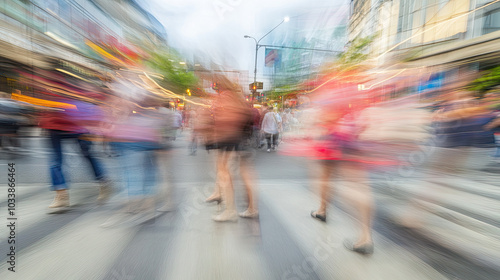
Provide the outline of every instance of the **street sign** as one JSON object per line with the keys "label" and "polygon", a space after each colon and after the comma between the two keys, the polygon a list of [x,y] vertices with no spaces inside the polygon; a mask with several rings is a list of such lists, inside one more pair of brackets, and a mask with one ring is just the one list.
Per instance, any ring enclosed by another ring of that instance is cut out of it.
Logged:
{"label": "street sign", "polygon": [[252,90],[263,89],[263,82],[257,82],[256,81],[255,86],[254,88],[254,83],[249,84],[249,89]]}

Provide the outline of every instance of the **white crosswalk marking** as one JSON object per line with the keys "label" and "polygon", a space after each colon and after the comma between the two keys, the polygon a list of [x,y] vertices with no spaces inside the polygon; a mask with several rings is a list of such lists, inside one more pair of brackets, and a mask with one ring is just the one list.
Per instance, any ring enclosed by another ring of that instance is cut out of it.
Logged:
{"label": "white crosswalk marking", "polygon": [[[101,279],[107,273],[114,260],[130,242],[138,228],[124,228],[104,229],[99,226],[110,215],[105,215],[101,212],[90,210],[65,226],[35,242],[31,246],[16,252],[17,257],[16,264],[16,273],[7,270],[8,264],[2,263],[0,267],[0,279]],[[45,220],[46,222],[54,216],[47,214],[47,206],[53,193],[45,191],[21,201],[23,206],[19,208],[19,225],[16,229],[16,234],[24,230],[29,229],[31,225]],[[87,188],[72,190],[73,203],[80,205],[86,201],[81,201],[91,190]],[[75,205],[74,209],[79,208]]]}
{"label": "white crosswalk marking", "polygon": [[302,279],[300,275],[312,270],[323,279],[442,279],[446,279],[420,260],[390,241],[374,232],[375,254],[367,258],[348,251],[342,245],[345,238],[355,238],[356,234],[353,223],[345,214],[337,208],[330,210],[327,223],[320,222],[310,217],[310,212],[319,206],[319,198],[309,191],[290,182],[278,182],[274,184],[261,185],[261,198],[272,210],[295,240],[306,257],[302,263],[292,264],[289,269],[284,275],[285,279]]}
{"label": "white crosswalk marking", "polygon": [[[265,215],[273,215],[292,239],[294,244],[305,258],[295,263],[290,263],[283,267],[274,267],[262,255],[261,245],[259,236],[261,232],[259,220],[240,219],[237,223],[216,223],[210,218],[218,213],[217,206],[205,203],[203,199],[213,187],[213,182],[177,184],[177,188],[185,193],[173,220],[168,225],[160,219],[148,230],[159,230],[167,226],[172,228],[168,234],[174,234],[169,249],[165,252],[159,266],[154,268],[157,272],[158,279],[276,279],[274,269],[280,270],[280,279],[306,279],[313,274],[325,279],[445,279],[441,275],[399,246],[375,233],[375,255],[365,258],[342,248],[342,239],[356,236],[351,219],[338,209],[330,209],[328,223],[320,223],[309,216],[310,211],[317,207],[318,199],[315,194],[303,187],[308,181],[279,180],[275,181],[267,180],[260,183],[260,203],[272,211]],[[0,264],[0,279],[103,279],[132,277],[127,273],[112,267],[142,227],[124,227],[102,228],[101,224],[112,214],[109,209],[90,206],[93,202],[88,201],[75,207],[86,211],[64,226],[16,253],[17,258],[16,273],[8,272],[6,263]],[[23,220],[23,226],[17,229],[25,232],[31,225],[55,218],[44,211],[53,194],[41,189],[40,193],[23,199],[19,209],[19,215]],[[72,189],[73,200],[78,201],[93,193],[91,185],[80,190]],[[20,197],[39,187],[20,188]],[[141,274],[141,267],[137,267],[136,276]],[[111,203],[118,202],[120,198],[115,198]],[[1,213],[0,218],[4,219],[5,214]]]}

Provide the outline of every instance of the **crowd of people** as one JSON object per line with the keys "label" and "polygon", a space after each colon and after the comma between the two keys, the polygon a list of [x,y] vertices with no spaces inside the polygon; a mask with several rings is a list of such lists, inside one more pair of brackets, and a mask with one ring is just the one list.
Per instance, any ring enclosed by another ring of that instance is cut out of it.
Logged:
{"label": "crowd of people", "polygon": [[[54,201],[48,206],[52,213],[64,213],[70,205],[70,194],[63,163],[64,157],[62,150],[63,140],[72,139],[77,142],[82,154],[92,168],[93,174],[100,190],[97,200],[99,204],[106,203],[117,190],[127,190],[128,202],[104,223],[105,227],[117,225],[127,219],[143,222],[153,219],[158,211],[171,211],[171,191],[164,192],[168,172],[162,162],[168,158],[171,144],[186,126],[191,132],[189,139],[189,154],[195,156],[200,143],[207,150],[216,150],[216,165],[217,175],[213,192],[205,201],[223,203],[225,209],[213,218],[215,222],[231,222],[241,218],[255,218],[259,216],[257,197],[255,188],[256,176],[254,165],[255,150],[265,146],[267,152],[276,151],[284,135],[298,128],[297,114],[289,109],[283,110],[264,105],[258,109],[244,99],[239,85],[223,76],[218,77],[218,94],[212,98],[208,98],[190,109],[181,111],[172,108],[169,102],[151,95],[151,89],[139,85],[140,75],[123,73],[108,85],[109,93],[104,100],[60,100],[68,105],[65,109],[47,111],[39,116],[39,125],[48,132],[52,152],[50,160],[51,191],[55,192]],[[361,239],[349,248],[354,251],[367,254],[372,252],[370,229],[371,203],[368,186],[362,182],[366,176],[360,167],[348,158],[337,158],[338,162],[351,162],[340,165],[345,174],[349,173],[355,178],[358,192],[353,195],[353,203],[358,206],[362,231]],[[95,156],[92,146],[96,142],[105,143],[115,154],[122,173],[118,182],[113,182],[99,158]],[[245,211],[238,213],[235,201],[231,164],[236,164],[245,187],[248,205]],[[326,222],[327,182],[335,164],[329,159],[324,162],[321,208],[310,214],[315,218]],[[336,116],[337,120],[323,119],[335,122],[345,119],[346,114]]]}
{"label": "crowd of people", "polygon": [[[144,77],[135,73],[122,73],[108,85],[108,95],[100,100],[61,99],[61,104],[66,104],[65,109],[45,111],[38,116],[37,124],[47,131],[52,151],[50,161],[51,190],[56,194],[49,207],[52,213],[64,213],[70,205],[70,194],[64,168],[63,140],[72,139],[77,142],[82,154],[92,168],[94,178],[98,184],[100,191],[96,201],[100,204],[106,203],[117,190],[127,190],[128,202],[102,225],[113,226],[127,219],[143,222],[153,219],[158,211],[172,211],[171,189],[165,187],[170,175],[164,162],[171,156],[170,151],[173,142],[184,129],[189,129],[188,154],[195,157],[199,146],[216,153],[216,179],[212,193],[205,202],[223,204],[224,210],[212,219],[217,222],[233,222],[240,218],[257,218],[259,214],[256,186],[255,150],[263,148],[269,153],[277,150],[286,155],[300,156],[313,158],[318,164],[320,203],[309,215],[322,222],[326,222],[331,193],[330,183],[333,176],[341,177],[348,186],[345,198],[354,209],[361,234],[355,242],[346,242],[344,247],[362,254],[370,254],[374,251],[371,228],[374,205],[368,180],[368,171],[371,166],[398,164],[395,160],[379,157],[360,136],[366,131],[369,122],[364,113],[370,105],[361,102],[353,95],[349,98],[338,98],[345,89],[335,90],[326,95],[311,96],[311,102],[298,108],[276,108],[270,105],[257,106],[244,100],[240,85],[223,76],[217,76],[218,93],[181,111],[176,108],[167,100],[154,95],[146,83],[140,83]],[[487,145],[493,142],[493,129],[499,127],[500,123],[492,111],[490,101],[469,102],[459,108],[451,102],[441,104],[434,114],[434,133],[447,138],[439,143],[444,147]],[[121,170],[120,179],[115,183],[92,148],[95,143],[105,143],[116,157]],[[248,207],[238,214],[234,195],[232,164],[236,164],[245,187]],[[457,138],[457,132],[464,134]]]}

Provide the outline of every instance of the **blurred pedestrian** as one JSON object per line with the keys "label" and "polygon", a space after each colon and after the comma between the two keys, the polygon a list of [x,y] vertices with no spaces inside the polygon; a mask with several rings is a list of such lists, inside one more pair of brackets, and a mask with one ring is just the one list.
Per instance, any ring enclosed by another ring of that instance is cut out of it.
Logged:
{"label": "blurred pedestrian", "polygon": [[177,135],[182,131],[183,123],[183,118],[181,112],[177,109],[175,110],[174,110],[173,129],[173,140],[176,140]]}
{"label": "blurred pedestrian", "polygon": [[320,114],[321,118],[317,119],[319,126],[323,131],[322,141],[318,142],[316,148],[319,152],[317,155],[320,165],[320,173],[319,177],[321,201],[319,207],[316,211],[310,212],[312,217],[324,222],[326,221],[327,206],[330,200],[330,178],[335,172],[345,180],[346,187],[344,196],[356,210],[357,217],[361,230],[361,234],[356,242],[346,241],[345,246],[349,249],[362,254],[371,254],[373,251],[373,244],[371,232],[371,226],[373,207],[373,201],[370,188],[367,181],[367,174],[363,152],[359,147],[357,136],[362,132],[363,128],[360,124],[358,117],[359,113],[355,111],[340,107],[334,109],[330,106],[320,109]]}
{"label": "blurred pedestrian", "polygon": [[261,139],[260,135],[261,135],[260,129],[261,125],[261,121],[262,119],[260,111],[251,104],[250,105],[250,106],[253,118],[252,134],[251,139],[252,137],[252,147],[260,147]]}
{"label": "blurred pedestrian", "polygon": [[278,146],[279,132],[281,128],[281,120],[278,114],[271,109],[264,115],[263,119],[261,129],[264,133],[267,141],[267,150],[268,154],[271,150],[276,150],[277,146]]}
{"label": "blurred pedestrian", "polygon": [[102,164],[94,155],[91,149],[93,143],[84,138],[84,134],[90,134],[90,131],[83,125],[92,121],[100,121],[103,115],[97,106],[86,102],[65,100],[63,101],[71,107],[64,110],[47,112],[42,115],[40,121],[40,126],[48,131],[51,149],[51,157],[50,173],[52,181],[51,190],[56,192],[55,198],[48,208],[63,209],[70,206],[68,187],[64,174],[63,167],[63,157],[62,146],[63,140],[68,139],[75,140],[78,144],[81,152],[90,164],[94,173],[95,179],[99,182],[100,192],[97,200],[101,203],[109,199],[112,191],[112,187],[107,175]]}
{"label": "blurred pedestrian", "polygon": [[[207,146],[218,149],[217,162],[217,176],[216,189],[212,195],[207,199],[208,202],[215,201],[220,202],[225,201],[225,208],[223,212],[212,219],[219,222],[236,221],[238,217],[238,213],[236,207],[234,199],[234,194],[233,181],[230,170],[230,163],[239,156],[241,156],[240,152],[245,145],[244,140],[248,143],[249,133],[253,124],[252,113],[250,109],[243,99],[239,86],[223,76],[219,76],[218,80],[219,96],[214,100],[213,107],[213,128],[211,134],[208,138]],[[247,210],[241,213],[241,217],[255,217],[258,213],[256,209],[256,204],[252,190],[253,184],[252,179],[254,175],[248,160],[243,154],[240,163],[241,173],[246,187],[249,200],[249,205]]]}
{"label": "blurred pedestrian", "polygon": [[199,124],[199,122],[197,110],[191,109],[189,112],[189,126],[191,129],[191,137],[189,147],[189,154],[192,155],[196,155],[198,144]]}
{"label": "blurred pedestrian", "polygon": [[[106,127],[104,134],[119,154],[117,158],[121,181],[128,194],[128,200],[124,207],[108,219],[102,226],[112,226],[124,222],[141,223],[155,218],[159,177],[157,158],[159,151],[166,147],[162,137],[164,129],[168,122],[163,114],[156,109],[162,102],[150,95],[147,90],[126,80],[122,80],[111,86],[116,96],[110,96],[106,103],[110,105],[108,112]],[[129,80],[136,77],[129,72]]]}

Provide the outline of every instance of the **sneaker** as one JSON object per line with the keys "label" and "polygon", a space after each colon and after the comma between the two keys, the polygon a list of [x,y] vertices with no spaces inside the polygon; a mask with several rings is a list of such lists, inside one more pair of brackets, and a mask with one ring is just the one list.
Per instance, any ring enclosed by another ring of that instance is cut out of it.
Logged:
{"label": "sneaker", "polygon": [[49,208],[60,208],[69,207],[69,196],[67,190],[66,190],[63,192],[57,193],[52,203],[52,204],[49,205]]}
{"label": "sneaker", "polygon": [[224,212],[214,217],[213,218],[214,221],[219,222],[236,222],[238,219],[238,213],[235,211],[224,211]]}
{"label": "sneaker", "polygon": [[269,149],[267,149],[267,151],[269,154],[271,150]]}
{"label": "sneaker", "polygon": [[252,211],[248,209],[244,211],[245,212],[239,213],[239,215],[240,217],[245,218],[256,218],[260,215],[259,214],[257,210],[252,210]]}

